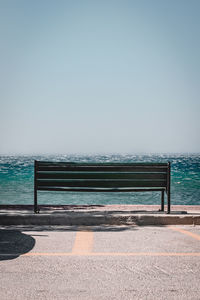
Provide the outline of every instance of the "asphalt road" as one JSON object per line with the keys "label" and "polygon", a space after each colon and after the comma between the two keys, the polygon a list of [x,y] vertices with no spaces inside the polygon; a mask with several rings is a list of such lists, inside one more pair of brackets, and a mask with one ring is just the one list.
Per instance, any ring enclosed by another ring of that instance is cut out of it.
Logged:
{"label": "asphalt road", "polygon": [[95,299],[171,299],[200,299],[200,226],[147,227],[137,226],[68,227],[22,227],[11,226],[0,228],[0,300],[18,299],[23,300],[42,299]]}

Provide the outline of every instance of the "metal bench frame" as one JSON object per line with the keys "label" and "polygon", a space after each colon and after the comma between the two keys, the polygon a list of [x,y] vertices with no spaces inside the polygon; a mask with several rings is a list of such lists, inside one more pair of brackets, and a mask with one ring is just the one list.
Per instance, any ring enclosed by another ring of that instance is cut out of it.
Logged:
{"label": "metal bench frame", "polygon": [[166,163],[84,163],[62,162],[34,161],[34,212],[39,213],[38,203],[37,202],[37,191],[61,191],[84,192],[132,192],[161,191],[161,207],[160,211],[164,211],[164,191],[167,195],[167,213],[170,213],[170,162]]}

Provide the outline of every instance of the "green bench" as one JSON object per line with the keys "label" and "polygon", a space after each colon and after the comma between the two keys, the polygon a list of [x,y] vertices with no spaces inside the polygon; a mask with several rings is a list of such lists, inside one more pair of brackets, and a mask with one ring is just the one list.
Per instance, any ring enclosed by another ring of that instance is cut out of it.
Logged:
{"label": "green bench", "polygon": [[34,212],[38,214],[39,210],[37,200],[37,191],[59,191],[82,192],[132,192],[161,191],[161,211],[164,211],[164,191],[167,195],[167,213],[170,213],[170,162],[166,163],[84,163],[62,162],[34,161]]}

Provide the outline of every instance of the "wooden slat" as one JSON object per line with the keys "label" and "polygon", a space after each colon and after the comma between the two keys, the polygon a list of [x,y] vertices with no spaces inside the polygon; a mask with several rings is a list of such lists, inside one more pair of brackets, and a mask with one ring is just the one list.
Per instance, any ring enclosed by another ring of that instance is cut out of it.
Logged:
{"label": "wooden slat", "polygon": [[167,173],[168,164],[166,163],[109,163],[84,163],[62,162],[52,162],[42,161],[38,161],[36,162],[37,166],[37,170],[40,171],[73,171],[98,172],[98,171],[105,172],[114,172],[112,171],[121,172],[128,172],[132,171],[137,172],[160,172]]}
{"label": "wooden slat", "polygon": [[167,189],[165,188],[114,188],[116,189],[110,188],[74,188],[54,187],[38,187],[38,190],[43,191],[59,191],[78,192],[145,192],[150,191],[148,192],[155,191],[164,191]]}
{"label": "wooden slat", "polygon": [[120,166],[74,166],[70,165],[68,166],[38,166],[38,171],[71,171],[94,172],[140,172],[145,173],[143,172],[155,173],[153,172],[157,173],[158,172],[167,173],[167,168],[160,166],[161,167],[157,166],[153,167],[154,166]]}
{"label": "wooden slat", "polygon": [[144,173],[124,172],[74,172],[54,172],[50,171],[52,172],[39,172],[37,176],[38,179],[92,179],[90,180],[97,179],[167,179],[167,174],[163,173]]}
{"label": "wooden slat", "polygon": [[167,163],[131,163],[120,163],[110,162],[104,163],[106,162],[98,163],[85,163],[67,162],[55,162],[41,161],[37,161],[37,165],[40,166],[62,166],[60,165],[67,166],[71,165],[76,166],[163,166],[167,167],[168,166]]}
{"label": "wooden slat", "polygon": [[164,180],[137,180],[139,181],[133,180],[114,180],[116,181],[110,180],[43,180],[39,179],[41,180],[37,180],[37,186],[40,187],[51,187],[49,186],[56,187],[91,187],[104,188],[135,187],[165,187],[166,185],[166,181]]}

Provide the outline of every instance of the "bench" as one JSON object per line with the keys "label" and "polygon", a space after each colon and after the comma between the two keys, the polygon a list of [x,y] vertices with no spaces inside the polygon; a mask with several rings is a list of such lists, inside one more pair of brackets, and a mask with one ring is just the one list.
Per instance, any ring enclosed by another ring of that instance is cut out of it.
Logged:
{"label": "bench", "polygon": [[39,212],[37,200],[37,191],[53,191],[88,192],[132,192],[161,191],[161,211],[164,211],[164,191],[167,195],[167,213],[170,213],[170,162],[166,163],[84,163],[62,162],[34,161],[34,212],[37,213]]}

